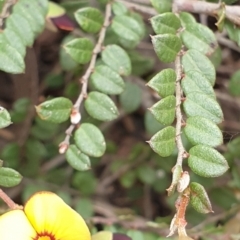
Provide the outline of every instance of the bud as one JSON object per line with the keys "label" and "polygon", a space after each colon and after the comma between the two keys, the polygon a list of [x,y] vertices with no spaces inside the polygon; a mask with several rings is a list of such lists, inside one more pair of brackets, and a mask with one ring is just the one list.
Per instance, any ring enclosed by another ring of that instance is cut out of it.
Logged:
{"label": "bud", "polygon": [[59,153],[62,154],[66,153],[67,150],[69,146],[70,145],[64,142],[63,142],[59,144]]}
{"label": "bud", "polygon": [[77,124],[79,123],[81,119],[81,115],[79,111],[77,109],[73,108],[70,116],[71,122],[71,123],[76,125]]}
{"label": "bud", "polygon": [[183,192],[188,186],[190,182],[190,177],[188,172],[186,171],[184,171],[181,176],[178,182],[177,191],[179,192]]}
{"label": "bud", "polygon": [[170,230],[169,228],[170,231],[168,235],[165,237],[169,237],[173,235],[177,229],[178,227],[176,223],[176,214],[175,214],[172,220],[170,226]]}

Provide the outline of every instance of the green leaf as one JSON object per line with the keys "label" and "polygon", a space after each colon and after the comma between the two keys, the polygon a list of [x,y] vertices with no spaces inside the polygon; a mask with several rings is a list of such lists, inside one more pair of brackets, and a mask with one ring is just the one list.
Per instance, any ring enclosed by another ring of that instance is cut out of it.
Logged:
{"label": "green leaf", "polygon": [[172,6],[172,0],[160,0],[162,1],[156,0],[150,0],[150,1],[152,5],[159,13],[170,12],[171,12]]}
{"label": "green leaf", "polygon": [[217,124],[222,122],[223,118],[223,114],[220,106],[216,100],[209,96],[205,94],[197,92],[193,92],[193,93],[188,94],[186,99],[183,104],[184,110],[188,117],[201,116],[210,120]]}
{"label": "green leaf", "polygon": [[[60,54],[59,52],[60,58],[60,62],[62,69],[66,71],[70,71],[75,69],[80,66],[79,65],[76,61],[74,61],[72,57],[67,53],[63,47],[60,48]],[[72,40],[76,38],[75,37],[71,35],[69,35],[65,37],[61,43],[61,46],[63,46]]]}
{"label": "green leaf", "polygon": [[215,36],[213,32],[208,27],[203,25],[199,23],[190,23],[192,24],[187,24],[181,34],[181,37],[184,44],[188,49],[195,49],[204,54],[206,54],[211,55],[217,47],[218,46],[216,37]]}
{"label": "green leaf", "polygon": [[190,155],[188,159],[188,164],[192,171],[199,175],[199,176],[206,177],[216,177],[220,176],[225,173],[228,169],[228,164],[224,157],[216,150],[208,146],[203,145],[199,145],[192,147],[189,151]]}
{"label": "green leaf", "polygon": [[139,108],[141,103],[142,97],[142,90],[137,85],[130,82],[126,82],[126,86],[124,91],[120,96],[120,102],[125,112],[129,113],[133,112]]}
{"label": "green leaf", "polygon": [[86,109],[90,116],[96,119],[103,121],[110,121],[118,117],[118,110],[114,102],[105,94],[99,92],[93,91],[91,92],[90,92],[87,98],[84,103],[84,105]]}
{"label": "green leaf", "polygon": [[161,156],[164,157],[170,156],[173,152],[175,147],[175,139],[176,131],[174,127],[170,126],[167,127],[161,130],[157,133],[150,139],[149,143],[152,149]]}
{"label": "green leaf", "polygon": [[118,73],[120,75],[127,76],[131,74],[131,61],[126,51],[117,45],[108,45],[102,52],[101,54],[103,62],[108,66]]}
{"label": "green leaf", "polygon": [[228,88],[231,95],[236,96],[240,96],[240,70],[237,71],[232,75],[230,79]]}
{"label": "green leaf", "polygon": [[68,162],[70,166],[79,171],[83,171],[87,170],[91,168],[91,163],[89,157],[80,151],[76,146],[77,145],[70,145],[66,153],[66,159]]}
{"label": "green leaf", "polygon": [[11,117],[7,110],[5,108],[1,107],[0,108],[0,128],[4,128],[8,126],[12,123],[11,121]]}
{"label": "green leaf", "polygon": [[2,71],[15,74],[24,72],[25,65],[23,57],[21,56],[19,52],[7,43],[6,40],[3,39],[3,36],[1,36],[0,39],[0,62],[1,62],[0,66],[0,70],[2,70]]}
{"label": "green leaf", "polygon": [[156,34],[166,34],[164,33],[176,34],[177,30],[181,27],[181,24],[179,19],[175,14],[168,12],[153,17],[150,19],[153,29]]}
{"label": "green leaf", "polygon": [[66,12],[66,11],[63,7],[56,3],[49,1],[48,10],[47,18],[53,18],[63,16]]}
{"label": "green leaf", "polygon": [[194,92],[198,92],[203,93],[214,98],[215,98],[215,93],[210,83],[204,74],[195,70],[191,71],[186,72],[184,77],[181,82],[181,85],[186,96],[191,93]]}
{"label": "green leaf", "polygon": [[[22,15],[18,13],[14,13],[16,14],[11,14],[9,18],[7,19],[6,23],[6,27],[13,31],[20,37],[21,41],[22,42],[23,42],[25,46],[32,46],[34,39],[34,33],[31,29],[30,25],[26,18]],[[21,27],[18,26],[20,25]]]}
{"label": "green leaf", "polygon": [[81,64],[85,64],[89,62],[92,56],[92,54],[94,47],[93,43],[88,39],[86,38],[77,38],[79,39],[74,39],[69,42],[65,45],[63,46],[66,52],[77,62]]}
{"label": "green leaf", "polygon": [[92,124],[88,123],[84,123],[79,126],[81,127],[77,129],[74,135],[74,139],[77,146],[81,151],[82,152],[90,156],[95,157],[101,157],[104,153],[106,149],[106,144],[103,136],[101,132],[97,127]]}
{"label": "green leaf", "polygon": [[15,31],[10,28],[5,28],[3,34],[3,35],[8,43],[12,47],[17,51],[18,51],[23,58],[25,57],[26,53],[26,48],[25,44],[19,35],[18,35],[16,31]]}
{"label": "green leaf", "polygon": [[209,59],[204,55],[198,51],[193,49],[189,50],[188,50],[186,54],[182,57],[182,63],[184,71],[187,72],[191,70],[198,71],[202,73],[208,80],[212,86],[215,84],[216,73],[213,65]]}
{"label": "green leaf", "polygon": [[176,74],[174,70],[169,68],[163,70],[153,77],[147,84],[147,86],[151,87],[154,90],[162,97],[166,97],[170,95],[174,94],[175,90]]}
{"label": "green leaf", "polygon": [[111,69],[110,67],[104,65],[100,65],[95,68],[93,73],[91,76],[91,81],[95,89],[100,91],[106,94],[119,94],[123,92],[125,87],[125,84],[123,80],[119,74]]}
{"label": "green leaf", "polygon": [[51,100],[46,101],[36,107],[37,114],[38,114],[41,119],[55,123],[61,123],[69,119],[71,111],[73,106],[72,102],[68,99],[63,97],[59,97]]}
{"label": "green leaf", "polygon": [[240,45],[240,29],[236,27],[233,23],[227,20],[225,22],[225,26],[224,26],[227,31],[228,34],[230,39],[234,41],[238,44],[239,47]]}
{"label": "green leaf", "polygon": [[142,232],[138,230],[129,230],[128,229],[127,234],[131,239],[132,237],[132,240],[144,240],[144,237]]}
{"label": "green leaf", "polygon": [[154,49],[158,57],[162,62],[169,63],[174,61],[178,53],[181,49],[182,44],[180,38],[175,35],[171,34],[162,34],[158,35],[152,36],[152,41]]}
{"label": "green leaf", "polygon": [[164,126],[157,121],[151,113],[150,111],[146,111],[144,117],[144,122],[145,128],[149,135],[153,135],[154,134],[158,131],[164,128]]}
{"label": "green leaf", "polygon": [[7,187],[13,187],[17,185],[21,182],[22,178],[22,176],[16,171],[10,168],[6,168],[2,167],[0,169],[0,186]]}
{"label": "green leaf", "polygon": [[141,165],[141,166],[137,168],[137,171],[138,177],[143,183],[150,184],[150,185],[154,183],[156,179],[156,170],[152,167],[151,167],[148,165]]}
{"label": "green leaf", "polygon": [[195,182],[191,182],[193,183],[190,183],[190,187],[191,193],[190,198],[190,202],[193,207],[196,211],[201,213],[206,214],[210,212],[213,212],[210,200],[209,199],[208,195],[204,188],[201,184]]}
{"label": "green leaf", "polygon": [[154,116],[160,123],[164,125],[168,125],[172,124],[175,118],[175,114],[176,100],[175,96],[171,95],[167,97],[162,99],[151,107],[150,110],[151,112]]}
{"label": "green leaf", "polygon": [[136,46],[140,41],[144,35],[145,31],[142,25],[135,19],[129,16],[123,15],[119,15],[114,17],[112,22],[111,27],[115,34],[121,39],[128,41],[130,41],[132,46]]}
{"label": "green leaf", "polygon": [[83,30],[89,33],[95,33],[99,32],[102,27],[104,20],[104,18],[102,14],[98,9],[90,7],[84,7],[86,8],[81,8],[77,11],[75,13],[75,18],[76,20]]}
{"label": "green leaf", "polygon": [[196,23],[196,20],[193,15],[187,12],[180,12],[179,14],[179,18],[181,22],[181,25],[184,27],[186,27],[187,24],[191,24]]}
{"label": "green leaf", "polygon": [[122,15],[126,15],[128,13],[128,9],[124,4],[120,2],[115,2],[115,0],[112,4],[112,10],[115,16]]}
{"label": "green leaf", "polygon": [[186,125],[184,128],[184,131],[187,137],[191,143],[195,145],[200,144],[209,145],[207,146],[215,147],[221,144],[222,144],[223,140],[222,133],[218,126],[211,121],[203,117],[198,116],[187,118]]}

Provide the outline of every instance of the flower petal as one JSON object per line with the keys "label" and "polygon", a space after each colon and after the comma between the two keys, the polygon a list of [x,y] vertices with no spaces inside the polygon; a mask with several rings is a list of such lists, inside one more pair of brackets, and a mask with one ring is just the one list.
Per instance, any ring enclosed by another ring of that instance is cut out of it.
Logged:
{"label": "flower petal", "polygon": [[15,239],[20,240],[31,240],[36,236],[36,232],[35,231],[28,220],[25,214],[22,210],[13,210],[3,214],[0,218],[0,239],[5,240],[11,240]]}
{"label": "flower petal", "polygon": [[59,197],[55,194],[50,192],[39,192],[32,196],[28,201],[25,206],[24,210],[26,215],[36,231],[40,234],[44,233],[53,234],[56,239],[61,240],[91,240],[89,229],[81,216],[71,208]]}

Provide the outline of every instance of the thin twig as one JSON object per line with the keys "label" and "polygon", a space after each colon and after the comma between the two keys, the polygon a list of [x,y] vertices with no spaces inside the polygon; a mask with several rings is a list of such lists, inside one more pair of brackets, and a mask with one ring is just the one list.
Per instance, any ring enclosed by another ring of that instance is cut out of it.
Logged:
{"label": "thin twig", "polygon": [[[89,65],[85,73],[81,78],[80,81],[82,85],[81,93],[80,94],[77,100],[74,105],[75,109],[79,110],[83,101],[87,96],[88,81],[89,81],[90,76],[94,69],[96,63],[97,55],[101,52],[103,43],[104,41],[107,28],[110,24],[111,12],[111,2],[106,5],[105,17],[102,29],[100,31],[98,40],[94,48],[91,60],[90,61]],[[61,143],[69,144],[72,133],[75,128],[76,124],[71,124],[69,128],[66,131],[66,136],[63,142]]]}
{"label": "thin twig", "polygon": [[203,1],[182,0],[181,0],[174,0],[174,4],[176,9],[179,11],[183,11],[201,14],[206,14],[214,17],[218,17],[218,12],[224,7],[225,9],[226,18],[235,24],[239,26],[240,26],[240,6],[230,6],[226,5],[224,6],[220,4],[218,3],[211,3]]}
{"label": "thin twig", "polygon": [[183,119],[181,111],[182,93],[181,87],[181,83],[180,82],[182,77],[182,73],[181,58],[179,54],[177,55],[175,62],[175,70],[177,75],[176,84],[176,89],[175,87],[176,95],[176,138],[176,142],[178,150],[178,154],[177,161],[176,165],[182,166],[182,163],[185,152],[186,152],[183,145],[181,137],[181,131]]}
{"label": "thin twig", "polygon": [[21,209],[21,207],[19,205],[15,204],[15,202],[4,192],[2,191],[4,190],[0,189],[0,198],[7,204],[9,208],[13,210],[16,209]]}

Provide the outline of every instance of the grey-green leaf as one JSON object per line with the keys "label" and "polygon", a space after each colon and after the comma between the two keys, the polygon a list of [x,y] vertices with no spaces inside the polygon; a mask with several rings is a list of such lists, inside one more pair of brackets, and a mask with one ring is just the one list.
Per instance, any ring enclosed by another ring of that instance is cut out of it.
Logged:
{"label": "grey-green leaf", "polygon": [[184,128],[184,131],[187,137],[191,143],[195,145],[202,144],[207,145],[213,147],[215,147],[221,144],[222,144],[223,140],[222,133],[218,126],[210,120],[207,119],[203,117],[198,116],[187,118],[186,125]]}
{"label": "grey-green leaf", "polygon": [[127,76],[131,74],[131,69],[132,69],[131,65],[131,61],[126,51],[117,45],[108,45],[102,52],[102,59],[105,64],[115,71],[120,75]]}
{"label": "grey-green leaf", "polygon": [[112,4],[112,8],[114,15],[118,16],[119,15],[126,15],[128,13],[128,9],[123,3],[114,1]]}
{"label": "grey-green leaf", "polygon": [[8,126],[12,123],[11,121],[11,117],[7,110],[5,108],[1,107],[0,108],[0,128],[4,128]]}
{"label": "grey-green leaf", "polygon": [[79,150],[76,146],[76,145],[71,144],[73,145],[70,145],[66,153],[66,158],[70,166],[79,171],[83,171],[87,170],[91,168],[91,165],[90,158]]}
{"label": "grey-green leaf", "polygon": [[196,23],[196,20],[193,15],[187,12],[180,12],[179,15],[180,20],[183,27],[186,27],[186,25]]}
{"label": "grey-green leaf", "polygon": [[144,35],[145,31],[145,30],[141,24],[135,19],[129,16],[123,15],[119,15],[114,17],[112,23],[111,27],[115,34],[121,39],[132,42],[131,43],[133,47],[134,46],[138,44]]}
{"label": "grey-green leaf", "polygon": [[162,97],[165,97],[174,94],[175,90],[176,74],[174,70],[169,68],[163,70],[154,76],[147,84],[150,87],[154,90]]}
{"label": "grey-green leaf", "polygon": [[76,131],[74,135],[74,139],[77,146],[81,151],[87,155],[94,157],[101,157],[104,153],[106,149],[106,144],[103,136],[101,132],[97,127],[92,124],[88,123],[84,123],[80,125],[80,126]]}
{"label": "grey-green leaf", "polygon": [[165,98],[164,98],[155,104],[150,108],[150,110],[154,116],[160,123],[164,125],[168,125],[172,124],[175,118],[175,114],[176,100],[175,96],[171,95]]}
{"label": "grey-green leaf", "polygon": [[236,71],[231,77],[229,82],[229,86],[228,86],[230,94],[234,96],[240,96],[240,70]]}
{"label": "grey-green leaf", "polygon": [[123,92],[125,87],[125,84],[122,78],[117,72],[113,71],[110,67],[104,65],[100,65],[95,68],[93,73],[91,76],[91,81],[96,90],[97,90],[106,94],[119,94]]}
{"label": "grey-green leaf", "polygon": [[215,98],[215,94],[213,89],[210,83],[206,77],[203,73],[195,70],[191,71],[186,72],[184,77],[181,82],[181,85],[186,96],[191,93],[194,92],[200,92],[212,97]]}
{"label": "grey-green leaf", "polygon": [[172,6],[172,0],[160,0],[162,1],[156,0],[150,0],[150,1],[153,6],[159,13],[170,12],[171,12]]}
{"label": "grey-green leaf", "polygon": [[169,126],[165,128],[156,133],[150,140],[149,143],[152,149],[161,156],[164,157],[170,156],[173,152],[175,147],[175,139],[176,131],[174,127],[170,126]]}
{"label": "grey-green leaf", "polygon": [[188,50],[186,54],[182,57],[182,63],[184,71],[187,72],[191,70],[193,70],[201,72],[208,80],[212,86],[215,84],[216,73],[213,65],[209,59],[204,55],[198,51],[194,49],[190,49],[192,50]]}
{"label": "grey-green leaf", "polygon": [[198,92],[193,92],[189,94],[188,94],[183,104],[185,113],[186,113],[188,117],[199,116],[201,116],[210,120],[217,124],[223,121],[223,114],[220,106],[217,101],[213,98],[205,94]]}
{"label": "grey-green leaf", "polygon": [[114,102],[105,94],[99,92],[93,91],[91,92],[90,92],[86,100],[85,101],[84,105],[89,115],[94,118],[103,121],[110,121],[118,117],[118,110]]}
{"label": "grey-green leaf", "polygon": [[85,38],[77,38],[79,39],[74,39],[70,41],[65,45],[63,46],[66,52],[77,62],[81,64],[85,64],[89,62],[91,58],[94,46],[93,44],[89,39]]}
{"label": "grey-green leaf", "polygon": [[188,164],[192,171],[199,175],[199,176],[206,177],[216,177],[220,176],[225,173],[228,169],[228,164],[224,157],[216,150],[208,146],[204,145],[199,145],[192,147],[189,151],[190,155],[188,159]]}
{"label": "grey-green leaf", "polygon": [[201,184],[195,182],[191,182],[193,183],[190,183],[190,189],[191,193],[190,198],[190,202],[194,209],[199,212],[205,214],[210,213],[208,212],[213,212],[210,200],[209,199],[208,195],[204,188]]}
{"label": "grey-green leaf", "polygon": [[1,167],[0,170],[0,186],[7,187],[13,187],[17,185],[21,182],[22,178],[22,176],[16,171],[10,168]]}
{"label": "grey-green leaf", "polygon": [[36,107],[36,109],[37,113],[41,119],[52,122],[57,123],[61,123],[69,119],[71,111],[73,106],[72,102],[68,99],[63,97],[59,97],[51,100],[46,101]]}
{"label": "grey-green leaf", "polygon": [[142,92],[140,88],[137,85],[130,82],[126,82],[126,86],[124,91],[120,96],[120,102],[125,112],[129,113],[133,112],[138,109],[141,103]]}
{"label": "grey-green leaf", "polygon": [[154,49],[159,59],[163,62],[169,63],[174,61],[178,53],[181,49],[182,44],[180,39],[178,36],[171,34],[161,34],[153,36],[152,37],[152,41]]}
{"label": "grey-green leaf", "polygon": [[167,13],[163,13],[155,16],[150,19],[153,29],[156,34],[163,34],[165,33],[176,34],[177,30],[181,27],[181,24],[179,19],[175,14],[168,12]]}
{"label": "grey-green leaf", "polygon": [[19,73],[23,73],[24,71],[25,65],[24,60],[20,53],[18,51],[8,44],[6,40],[2,38],[0,38],[0,62],[1,62],[0,66],[0,70],[10,73],[16,74]]}
{"label": "grey-green leaf", "polygon": [[199,23],[190,23],[192,24],[187,24],[181,34],[181,37],[184,44],[188,49],[195,49],[201,52],[201,53],[211,55],[217,47],[218,46],[216,37],[215,36],[213,32],[207,27]]}
{"label": "grey-green leaf", "polygon": [[102,14],[98,9],[90,7],[84,7],[86,8],[81,8],[77,11],[75,13],[75,18],[76,20],[83,30],[89,33],[95,33],[99,32],[103,24],[104,18]]}

